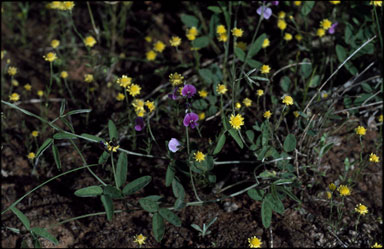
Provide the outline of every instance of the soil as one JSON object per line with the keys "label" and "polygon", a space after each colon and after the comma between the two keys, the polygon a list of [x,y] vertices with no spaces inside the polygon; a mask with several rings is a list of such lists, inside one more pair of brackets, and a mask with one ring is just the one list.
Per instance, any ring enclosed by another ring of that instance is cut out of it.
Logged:
{"label": "soil", "polygon": [[[370,247],[373,241],[382,243],[383,226],[382,221],[383,197],[382,165],[369,164],[352,189],[352,195],[347,197],[345,203],[345,215],[339,228],[335,233],[329,224],[329,201],[324,194],[331,182],[340,183],[339,176],[344,174],[344,161],[347,156],[351,162],[358,159],[361,148],[358,136],[351,136],[354,126],[347,125],[331,136],[338,141],[316,166],[306,169],[303,168],[315,162],[305,162],[304,156],[300,162],[300,180],[302,187],[295,190],[295,194],[303,202],[300,204],[290,199],[284,201],[285,213],[281,215],[273,212],[271,228],[263,229],[260,213],[261,203],[253,200],[245,193],[235,197],[201,206],[189,206],[176,213],[183,222],[180,228],[167,223],[164,239],[160,243],[155,240],[152,233],[152,219],[150,213],[140,210],[115,214],[112,221],[108,221],[104,214],[80,219],[55,226],[49,230],[61,242],[57,246],[41,238],[42,247],[49,248],[139,247],[133,240],[134,235],[141,234],[148,237],[144,246],[150,248],[188,247],[207,248],[224,247],[235,248],[248,247],[248,238],[256,236],[263,241],[263,247]],[[55,167],[52,153],[45,153],[36,169],[25,156],[28,152],[24,145],[26,131],[41,126],[37,120],[2,106],[7,121],[2,120],[1,193],[1,210],[5,209],[27,192],[46,180],[60,173]],[[103,212],[104,208],[99,198],[78,198],[73,193],[78,189],[99,183],[85,169],[59,178],[39,189],[16,205],[30,220],[32,228],[37,226],[46,228],[58,222],[85,214]],[[166,203],[174,203],[172,188],[165,188],[165,174],[169,161],[160,159],[152,159],[130,156],[127,179],[131,180],[143,175],[152,175],[152,182],[142,190],[124,201],[114,201],[115,210],[126,209],[126,202],[135,202],[142,197],[150,195],[171,196],[166,199]],[[83,127],[84,117],[74,117],[73,121],[78,133],[84,132],[95,134],[101,131],[113,112],[117,112],[123,107],[112,100],[107,88],[100,86],[100,103],[94,105],[90,123],[96,124],[89,127]],[[20,247],[23,239],[32,247],[32,239],[15,215],[11,212],[2,215],[1,238],[1,247],[6,248]],[[220,165],[214,170],[218,173],[217,183],[223,182],[225,186],[247,178],[249,165],[235,164],[233,165]],[[78,167],[81,163],[81,158],[67,144],[63,143],[58,145],[64,171]],[[370,129],[364,137],[364,156],[377,149],[379,130]],[[17,55],[16,48],[6,48],[11,53],[18,56],[14,59],[18,65],[24,65],[22,70],[29,71],[34,64],[25,53]],[[37,65],[34,74],[24,76],[30,78],[35,88],[43,85],[43,78],[49,77],[45,70]],[[84,149],[89,164],[96,163],[102,151],[95,145],[91,144]],[[168,23],[163,29],[165,38],[173,32],[180,32],[171,24],[176,22],[174,18],[159,14],[160,22]],[[173,134],[160,121],[155,135],[162,145]],[[209,235],[202,237],[192,228],[190,224],[204,225],[216,217],[217,221],[211,226]],[[361,218],[355,233],[356,214],[354,210],[357,203],[362,203],[368,207],[369,213]],[[228,148],[238,148],[233,141],[224,147],[220,160],[233,159],[235,153]],[[49,119],[55,119],[61,105],[53,102],[47,115]],[[142,3],[137,6],[137,15],[146,17],[150,14],[146,4]],[[94,171],[105,180],[111,176],[110,171],[97,166]],[[198,189],[203,199],[214,199],[217,195],[206,189]],[[72,69],[79,72],[71,77],[81,80],[84,68],[73,62]],[[196,201],[191,187],[186,182],[186,201]],[[39,113],[40,104],[30,104],[22,106],[33,113]],[[154,4],[150,9],[155,13],[167,12],[161,4]],[[126,67],[136,71],[135,66],[128,63],[116,66],[116,71],[121,71],[121,67]],[[42,132],[38,139],[39,145],[52,134]],[[215,128],[213,124],[201,132],[209,137],[210,130]],[[13,34],[2,24],[2,36]],[[164,153],[162,148],[154,147],[152,153],[157,154]],[[16,234],[6,227],[19,228],[22,234]],[[43,38],[38,35],[33,42],[38,45]],[[35,23],[29,23],[30,32],[33,33]],[[51,97],[59,97],[58,93],[53,92]],[[343,104],[339,103],[337,108],[344,109]],[[138,148],[145,140],[138,140]],[[29,50],[29,55],[36,52]],[[134,32],[128,28],[127,33]],[[143,71],[150,69],[143,67]]]}

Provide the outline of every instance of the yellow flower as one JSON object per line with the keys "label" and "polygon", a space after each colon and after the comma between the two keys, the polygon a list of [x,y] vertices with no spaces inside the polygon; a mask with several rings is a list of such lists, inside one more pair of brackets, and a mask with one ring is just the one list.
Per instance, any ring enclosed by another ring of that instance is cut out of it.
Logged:
{"label": "yellow flower", "polygon": [[119,145],[115,146],[110,145],[107,141],[106,143],[108,151],[117,152],[117,150],[120,146]]}
{"label": "yellow flower", "polygon": [[6,51],[5,50],[1,50],[1,59],[3,59],[6,53]]}
{"label": "yellow flower", "polygon": [[141,87],[139,85],[135,84],[131,84],[130,87],[129,85],[127,90],[132,97],[133,95],[133,97],[140,94]]}
{"label": "yellow flower", "polygon": [[327,19],[323,19],[320,23],[320,25],[324,30],[328,30],[332,25],[332,22]]}
{"label": "yellow flower", "polygon": [[198,151],[194,153],[194,157],[197,162],[200,162],[205,160],[205,156],[207,156],[200,151]]}
{"label": "yellow flower", "polygon": [[366,130],[363,126],[359,126],[356,128],[355,129],[356,134],[360,135],[361,136],[365,135],[366,134]]}
{"label": "yellow flower", "polygon": [[173,36],[169,42],[170,42],[171,46],[177,47],[178,46],[181,44],[181,38],[177,36]]}
{"label": "yellow flower", "polygon": [[249,246],[251,248],[260,248],[262,244],[261,240],[259,239],[255,236],[254,236],[250,238],[248,238]]}
{"label": "yellow flower", "polygon": [[8,69],[8,71],[7,71],[10,76],[12,76],[16,75],[17,71],[17,68],[15,67],[10,66]]}
{"label": "yellow flower", "polygon": [[162,41],[157,41],[154,45],[154,51],[161,53],[162,53],[166,46]]}
{"label": "yellow flower", "polygon": [[135,239],[134,242],[139,244],[141,246],[143,244],[145,244],[145,240],[148,238],[146,237],[141,234],[137,235],[133,238]]}
{"label": "yellow flower", "polygon": [[383,114],[379,115],[378,121],[381,122],[383,122]]}
{"label": "yellow flower", "polygon": [[150,36],[146,36],[145,39],[148,43],[152,42],[152,37]]}
{"label": "yellow flower", "polygon": [[203,112],[198,114],[199,118],[199,120],[201,120],[205,119],[205,113]]}
{"label": "yellow flower", "polygon": [[247,43],[246,43],[242,41],[238,42],[236,42],[236,46],[243,50],[244,52],[247,48]]}
{"label": "yellow flower", "polygon": [[244,119],[241,114],[237,114],[236,116],[232,114],[231,115],[230,120],[229,122],[234,129],[238,130],[240,129],[243,124],[244,126]]}
{"label": "yellow flower", "polygon": [[235,27],[235,29],[234,27],[231,31],[233,36],[238,37],[242,37],[243,33],[243,30]]}
{"label": "yellow flower", "polygon": [[239,102],[238,101],[235,105],[236,110],[237,109],[240,109],[241,107],[241,103]]}
{"label": "yellow flower", "polygon": [[294,5],[299,6],[301,5],[302,1],[294,1]]}
{"label": "yellow flower", "polygon": [[37,137],[39,134],[39,132],[35,130],[34,131],[33,130],[31,134],[33,137]]}
{"label": "yellow flower", "polygon": [[286,29],[287,24],[283,19],[279,19],[277,25],[279,29],[284,30]]}
{"label": "yellow flower", "polygon": [[292,40],[293,36],[292,38],[292,34],[288,33],[285,33],[284,38],[284,40],[288,41]]}
{"label": "yellow flower", "polygon": [[300,42],[302,39],[303,38],[302,35],[298,34],[296,34],[295,37],[296,40]]}
{"label": "yellow flower", "polygon": [[92,36],[87,36],[84,41],[85,45],[89,47],[93,47],[96,43],[96,41],[94,37]]}
{"label": "yellow flower", "polygon": [[336,185],[334,183],[330,183],[328,187],[332,192],[336,190]]}
{"label": "yellow flower", "polygon": [[31,152],[27,155],[28,159],[34,159],[35,157],[35,153]]}
{"label": "yellow flower", "polygon": [[72,10],[75,5],[73,1],[64,1],[62,4],[62,9],[65,10]]}
{"label": "yellow flower", "polygon": [[183,83],[184,75],[183,77],[180,73],[179,75],[176,71],[176,73],[170,74],[169,77],[170,81],[173,86],[177,86]]}
{"label": "yellow flower", "polygon": [[278,18],[280,19],[284,19],[286,15],[287,14],[283,11],[280,11],[278,14]]}
{"label": "yellow flower", "polygon": [[335,5],[340,4],[341,1],[328,1],[331,3]]}
{"label": "yellow flower", "polygon": [[261,68],[261,73],[266,74],[268,74],[269,73],[271,68],[270,69],[269,65],[263,65]]}
{"label": "yellow flower", "polygon": [[148,51],[146,54],[146,58],[148,61],[152,61],[155,60],[157,55],[156,52],[155,52],[152,50]]}
{"label": "yellow flower", "polygon": [[299,113],[298,111],[294,111],[293,113],[296,118],[298,118],[300,114]]}
{"label": "yellow flower", "polygon": [[19,82],[17,80],[13,79],[11,82],[13,86],[17,87],[18,85],[19,87]]}
{"label": "yellow flower", "polygon": [[271,112],[269,109],[268,111],[264,112],[263,117],[267,119],[269,119],[270,118],[272,113]]}
{"label": "yellow flower", "polygon": [[117,78],[117,82],[121,87],[126,88],[132,83],[132,78],[125,75],[122,75],[122,77],[118,79]]}
{"label": "yellow flower", "polygon": [[57,59],[57,57],[55,53],[51,52],[48,53],[44,56],[42,57],[47,61],[52,62]]}
{"label": "yellow flower", "polygon": [[153,112],[151,111],[155,110],[155,105],[153,101],[151,101],[147,100],[145,103],[145,104],[149,110],[149,112]]}
{"label": "yellow flower", "polygon": [[204,89],[200,91],[198,91],[199,96],[203,98],[206,98],[208,94],[206,90]]}
{"label": "yellow flower", "polygon": [[55,39],[51,41],[51,44],[52,48],[56,48],[60,45],[60,41],[56,39]]}
{"label": "yellow flower", "polygon": [[29,84],[25,84],[24,87],[25,90],[27,91],[31,91],[31,85]]}
{"label": "yellow flower", "polygon": [[187,30],[187,34],[186,35],[188,39],[192,41],[195,40],[197,35],[198,35],[198,31],[196,27],[191,27],[191,28]]}
{"label": "yellow flower", "polygon": [[246,98],[243,100],[243,104],[247,107],[251,106],[252,104],[252,100],[248,98]]}
{"label": "yellow flower", "polygon": [[228,91],[227,87],[223,84],[218,84],[216,88],[216,92],[217,90],[218,94],[222,94],[222,95],[226,93]]}
{"label": "yellow flower", "polygon": [[282,101],[282,103],[286,104],[287,105],[293,105],[293,98],[290,96],[286,95],[286,97],[285,95]]}
{"label": "yellow flower", "polygon": [[382,0],[380,1],[370,1],[370,5],[378,6],[381,7],[382,5]]}
{"label": "yellow flower", "polygon": [[14,101],[15,102],[19,100],[20,99],[20,95],[16,93],[12,93],[9,97],[10,101]]}
{"label": "yellow flower", "polygon": [[340,185],[338,189],[339,192],[341,196],[346,196],[351,194],[351,193],[350,189],[346,186],[344,185]]}
{"label": "yellow flower", "polygon": [[38,96],[41,97],[43,96],[44,92],[42,90],[38,90],[37,93]]}
{"label": "yellow flower", "polygon": [[64,71],[63,70],[60,74],[60,77],[64,79],[66,79],[68,76],[68,72]]}
{"label": "yellow flower", "polygon": [[379,158],[376,154],[372,153],[371,152],[369,159],[370,162],[379,163]]}
{"label": "yellow flower", "polygon": [[186,36],[188,40],[192,41],[196,39],[196,36],[192,34],[189,34],[189,32]]}
{"label": "yellow flower", "polygon": [[226,34],[220,34],[218,38],[218,40],[222,42],[226,42],[228,38]]}
{"label": "yellow flower", "polygon": [[368,213],[368,208],[364,205],[360,203],[356,206],[355,211],[357,212],[361,215],[363,215],[363,216]]}
{"label": "yellow flower", "polygon": [[216,33],[220,35],[223,34],[227,33],[227,31],[224,25],[218,25],[216,29]]}
{"label": "yellow flower", "polygon": [[145,102],[143,100],[139,99],[134,99],[132,102],[132,106],[134,106],[136,114],[140,117],[143,117],[145,113],[146,112],[144,108]]}
{"label": "yellow flower", "polygon": [[84,79],[85,82],[90,83],[94,80],[94,78],[92,74],[85,74]]}
{"label": "yellow flower", "polygon": [[260,98],[260,96],[264,95],[264,91],[262,89],[258,89],[257,92],[257,94]]}
{"label": "yellow flower", "polygon": [[327,199],[331,199],[332,197],[332,192],[327,191],[327,193],[326,191]]}
{"label": "yellow flower", "polygon": [[262,48],[265,48],[269,46],[270,44],[270,42],[268,38],[265,38],[262,45]]}
{"label": "yellow flower", "polygon": [[325,34],[325,30],[321,28],[318,29],[316,34],[318,35],[316,36],[323,37]]}
{"label": "yellow flower", "polygon": [[125,99],[125,95],[121,93],[120,93],[116,96],[116,100],[119,101],[123,101]]}
{"label": "yellow flower", "polygon": [[376,241],[375,244],[370,247],[373,248],[382,248],[382,245],[377,243]]}

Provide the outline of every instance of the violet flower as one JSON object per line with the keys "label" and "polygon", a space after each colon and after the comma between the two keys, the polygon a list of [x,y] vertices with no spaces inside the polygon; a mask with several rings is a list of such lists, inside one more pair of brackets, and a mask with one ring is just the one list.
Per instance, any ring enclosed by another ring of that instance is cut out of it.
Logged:
{"label": "violet flower", "polygon": [[169,141],[168,146],[168,147],[170,151],[175,153],[176,152],[179,150],[180,142],[175,138],[173,138]]}
{"label": "violet flower", "polygon": [[189,127],[187,126],[191,126],[192,129],[196,127],[197,125],[198,127],[198,123],[197,122],[199,119],[198,115],[196,113],[190,112],[192,113],[187,113],[185,116],[184,120],[183,121],[184,126]]}
{"label": "violet flower", "polygon": [[259,14],[259,15],[263,14],[265,20],[266,19],[268,20],[272,14],[272,12],[271,8],[264,6],[260,6],[257,10],[257,14]]}
{"label": "violet flower", "polygon": [[175,87],[172,93],[173,94],[168,94],[168,97],[171,99],[175,100],[180,96],[177,95],[179,88],[180,87]]}
{"label": "violet flower", "polygon": [[336,22],[332,24],[328,31],[329,34],[334,34],[335,32],[335,28],[337,27],[338,23],[339,22]]}
{"label": "violet flower", "polygon": [[187,86],[186,84],[182,90],[182,95],[184,96],[188,96],[186,97],[190,98],[196,93],[196,89],[193,85],[187,84]]}
{"label": "violet flower", "polygon": [[135,130],[137,131],[141,131],[144,127],[145,126],[144,121],[142,117],[137,117],[135,121]]}
{"label": "violet flower", "polygon": [[271,1],[273,6],[274,4],[275,6],[279,5],[279,1]]}

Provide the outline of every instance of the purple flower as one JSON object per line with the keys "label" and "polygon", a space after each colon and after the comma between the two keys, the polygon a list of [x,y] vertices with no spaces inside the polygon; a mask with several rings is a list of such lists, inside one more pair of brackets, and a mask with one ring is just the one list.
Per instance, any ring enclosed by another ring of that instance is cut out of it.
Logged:
{"label": "purple flower", "polygon": [[264,18],[268,20],[272,14],[272,12],[271,8],[263,6],[259,7],[257,10],[257,14],[261,15],[262,13],[264,17]]}
{"label": "purple flower", "polygon": [[270,1],[273,3],[271,4],[277,6],[279,3],[279,1]]}
{"label": "purple flower", "polygon": [[168,146],[169,150],[173,152],[175,152],[179,150],[180,143],[176,138],[173,138],[169,141]]}
{"label": "purple flower", "polygon": [[177,95],[179,87],[175,87],[172,93],[173,94],[168,94],[168,97],[174,100],[175,100],[179,97]]}
{"label": "purple flower", "polygon": [[197,122],[199,119],[198,115],[196,113],[190,112],[192,113],[187,113],[185,116],[184,120],[183,121],[184,126],[189,127],[187,126],[191,126],[191,128],[195,128],[198,124]]}
{"label": "purple flower", "polygon": [[137,117],[135,121],[135,130],[137,131],[141,131],[144,127],[145,126],[144,121],[142,117]]}
{"label": "purple flower", "polygon": [[190,98],[196,93],[196,89],[193,85],[187,84],[187,86],[186,84],[182,90],[182,95],[184,96],[188,96],[186,97]]}
{"label": "purple flower", "polygon": [[334,34],[335,32],[335,28],[337,27],[338,23],[339,22],[334,22],[336,23],[332,24],[328,31],[329,34]]}

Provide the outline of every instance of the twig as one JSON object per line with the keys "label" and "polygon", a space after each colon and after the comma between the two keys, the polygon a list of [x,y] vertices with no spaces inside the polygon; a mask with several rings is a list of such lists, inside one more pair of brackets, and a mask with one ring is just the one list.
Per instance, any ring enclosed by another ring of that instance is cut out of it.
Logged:
{"label": "twig", "polygon": [[356,109],[365,108],[371,106],[380,104],[381,106],[383,103],[383,101],[379,101],[374,103],[373,103],[363,106],[354,107],[346,109],[341,110],[333,113],[334,114],[336,114],[351,110]]}

